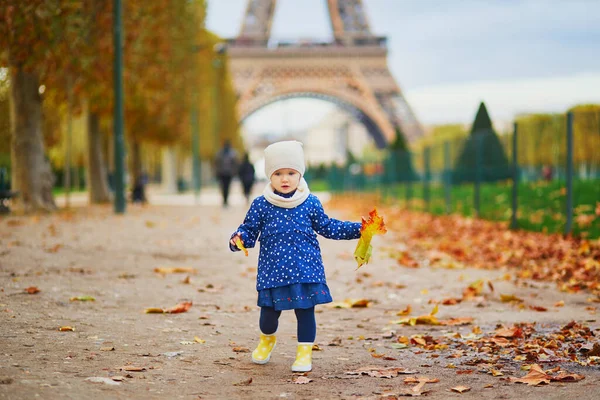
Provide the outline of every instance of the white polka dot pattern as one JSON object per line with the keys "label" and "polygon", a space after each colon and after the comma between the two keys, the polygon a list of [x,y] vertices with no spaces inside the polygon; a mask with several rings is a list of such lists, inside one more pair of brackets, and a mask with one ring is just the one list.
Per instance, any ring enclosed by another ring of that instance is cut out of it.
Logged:
{"label": "white polka dot pattern", "polygon": [[[257,280],[257,290],[279,287],[297,283],[326,283],[325,273],[318,241],[315,232],[327,238],[339,240],[359,239],[361,223],[336,220],[327,216],[318,198],[311,194],[302,204],[294,208],[282,208],[269,203],[262,195],[254,200],[243,222],[236,231],[240,233],[245,247],[250,248],[254,247],[258,239],[260,246]],[[232,251],[238,250],[230,246]]]}

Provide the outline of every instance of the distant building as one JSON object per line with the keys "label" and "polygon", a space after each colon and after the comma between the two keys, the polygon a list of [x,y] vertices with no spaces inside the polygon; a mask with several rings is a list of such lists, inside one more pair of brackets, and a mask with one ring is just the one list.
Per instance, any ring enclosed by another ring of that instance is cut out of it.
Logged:
{"label": "distant building", "polygon": [[374,142],[363,125],[346,112],[340,109],[335,109],[334,111],[321,120],[321,122],[306,131],[304,140],[305,152],[308,165],[317,165],[322,163],[329,164],[333,162],[338,163],[345,163],[348,150],[355,156],[360,157],[366,147],[373,146]]}
{"label": "distant building", "polygon": [[298,140],[303,143],[307,164],[313,166],[321,164],[342,163],[346,162],[347,154],[349,150],[354,156],[359,157],[363,154],[365,147],[374,147],[374,142],[363,125],[342,109],[337,108],[312,127],[302,131],[290,132],[283,134],[278,134],[271,132],[259,134],[244,135],[245,144],[250,156],[250,160],[254,163],[257,179],[265,179],[263,154],[264,148],[275,141],[288,140]]}

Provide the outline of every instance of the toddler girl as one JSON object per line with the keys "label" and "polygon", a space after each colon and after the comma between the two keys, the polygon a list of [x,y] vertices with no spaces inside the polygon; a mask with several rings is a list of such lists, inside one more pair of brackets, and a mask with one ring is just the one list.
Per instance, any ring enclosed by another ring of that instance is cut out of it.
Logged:
{"label": "toddler girl", "polygon": [[278,320],[282,310],[294,310],[297,320],[297,335],[298,343],[296,359],[291,368],[293,372],[304,372],[312,370],[312,347],[316,336],[315,305],[332,302],[325,274],[319,245],[315,232],[327,238],[342,240],[356,239],[360,237],[361,223],[336,220],[328,217],[317,197],[311,194],[304,178],[305,167],[302,143],[295,141],[283,141],[272,144],[265,149],[265,172],[270,181],[262,195],[253,201],[243,222],[231,237],[229,245],[232,251],[240,251],[235,242],[239,239],[244,247],[251,248],[260,240],[260,247],[257,278],[258,304],[261,308],[259,324],[261,333],[259,343],[252,355],[253,362],[259,364],[268,363],[275,345]]}

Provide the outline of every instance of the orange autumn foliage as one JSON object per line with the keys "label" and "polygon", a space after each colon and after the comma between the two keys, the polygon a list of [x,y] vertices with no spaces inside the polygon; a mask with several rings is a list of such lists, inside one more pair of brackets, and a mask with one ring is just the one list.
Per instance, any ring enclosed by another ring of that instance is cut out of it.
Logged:
{"label": "orange autumn foliage", "polygon": [[357,262],[359,268],[363,265],[369,262],[372,251],[371,241],[373,236],[377,234],[385,234],[387,231],[383,218],[377,214],[377,209],[373,209],[369,214],[369,219],[362,218],[362,225],[360,230],[361,234],[354,253],[354,257]]}

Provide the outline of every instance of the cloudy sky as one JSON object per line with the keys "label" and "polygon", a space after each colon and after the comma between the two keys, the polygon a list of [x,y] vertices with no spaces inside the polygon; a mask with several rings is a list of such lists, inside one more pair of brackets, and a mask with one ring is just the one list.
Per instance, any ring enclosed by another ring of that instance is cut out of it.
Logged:
{"label": "cloudy sky", "polygon": [[[535,112],[561,112],[575,104],[589,102],[600,103],[600,0],[363,0],[372,30],[375,34],[388,36],[389,67],[419,119],[425,124],[471,122],[480,101],[485,101],[493,119],[508,121],[518,113]],[[272,38],[283,39],[311,38],[324,39],[332,38],[325,0],[278,0],[272,31]],[[306,120],[306,110],[317,119],[327,108],[307,100],[284,103],[256,113],[249,122],[259,128],[267,122],[293,126]],[[247,0],[208,0],[207,27],[223,37],[237,36]]]}

